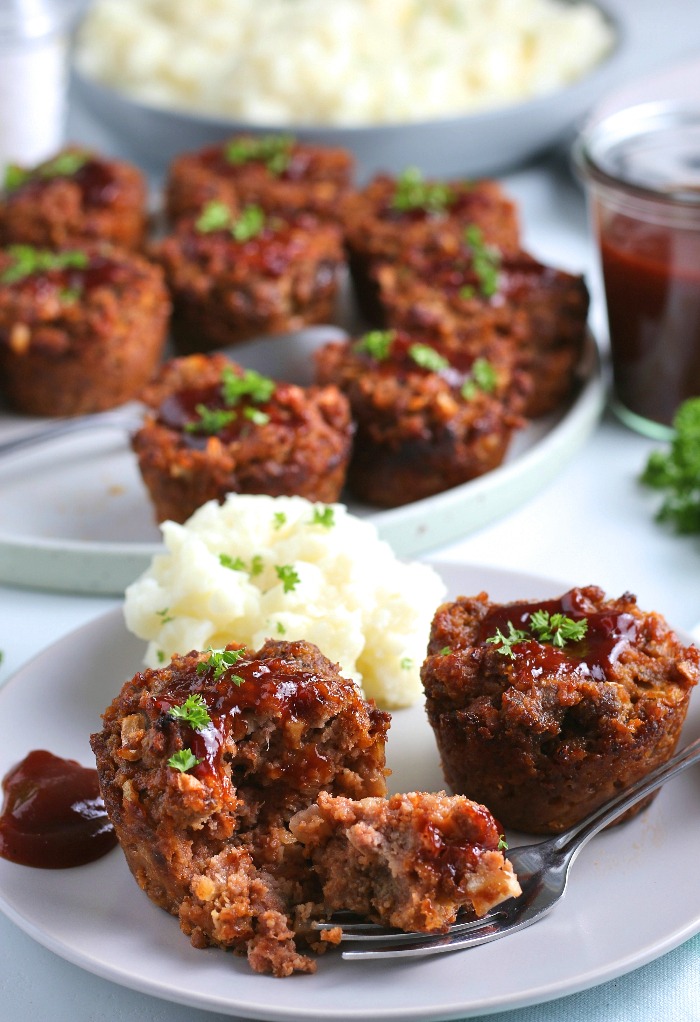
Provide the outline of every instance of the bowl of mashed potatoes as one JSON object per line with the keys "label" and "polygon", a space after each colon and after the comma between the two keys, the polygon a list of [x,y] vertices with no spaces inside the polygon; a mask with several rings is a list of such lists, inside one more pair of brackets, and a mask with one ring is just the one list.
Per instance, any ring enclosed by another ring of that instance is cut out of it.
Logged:
{"label": "bowl of mashed potatoes", "polygon": [[302,141],[347,147],[355,154],[361,179],[382,171],[396,173],[410,164],[433,175],[486,175],[508,170],[559,140],[609,85],[620,48],[620,30],[613,17],[592,0],[360,0],[199,0],[95,0],[77,30],[74,53],[74,86],[79,99],[117,137],[128,154],[157,171],[177,154],[241,132],[292,133]]}

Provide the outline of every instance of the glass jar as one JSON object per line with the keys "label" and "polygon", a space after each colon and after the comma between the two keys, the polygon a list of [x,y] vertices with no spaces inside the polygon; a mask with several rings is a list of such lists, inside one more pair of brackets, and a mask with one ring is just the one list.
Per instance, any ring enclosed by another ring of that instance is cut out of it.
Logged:
{"label": "glass jar", "polygon": [[700,395],[700,107],[674,103],[648,103],[618,111],[585,130],[574,145],[574,163],[587,189],[590,219],[599,248],[608,319],[613,380],[613,410],[629,427],[654,438],[667,438],[676,409],[686,398]]}

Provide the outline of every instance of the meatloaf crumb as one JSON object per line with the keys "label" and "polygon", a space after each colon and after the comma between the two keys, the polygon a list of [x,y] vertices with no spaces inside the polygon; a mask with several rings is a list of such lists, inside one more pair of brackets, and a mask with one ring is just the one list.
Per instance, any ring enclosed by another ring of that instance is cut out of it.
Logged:
{"label": "meatloaf crumb", "polygon": [[67,147],[51,158],[32,168],[11,167],[6,171],[5,188],[0,198],[0,244],[22,243],[46,248],[101,241],[132,249],[142,246],[147,226],[147,189],[144,175],[132,164],[77,147]]}
{"label": "meatloaf crumb", "polygon": [[482,475],[502,463],[514,431],[525,424],[520,414],[525,392],[525,379],[514,367],[512,349],[494,337],[486,360],[464,345],[448,347],[431,338],[394,331],[373,331],[355,341],[331,343],[316,351],[317,379],[322,383],[336,385],[349,399],[356,428],[347,486],[357,498],[379,506],[391,507],[427,497]]}
{"label": "meatloaf crumb", "polygon": [[352,440],[352,424],[347,400],[334,385],[304,388],[290,383],[276,382],[237,365],[220,353],[175,359],[166,364],[142,396],[153,409],[131,441],[158,520],[184,521],[200,506],[211,499],[222,502],[228,492],[303,496],[311,501],[336,502],[344,484]]}
{"label": "meatloaf crumb", "polygon": [[217,201],[206,206],[200,216],[181,219],[173,233],[151,246],[150,255],[163,266],[173,302],[172,334],[178,353],[203,352],[237,343],[258,335],[295,330],[305,325],[327,321],[333,318],[340,270],[344,260],[340,228],[334,223],[323,222],[311,214],[265,214],[259,205],[245,205],[239,212]]}
{"label": "meatloaf crumb", "polygon": [[504,857],[498,824],[486,808],[463,797],[412,792],[385,799],[372,797],[357,801],[321,792],[315,805],[298,813],[290,822],[291,831],[301,843],[322,883],[324,908],[328,911],[350,910],[375,921],[406,930],[445,931],[463,908],[480,917],[503,900],[521,894],[510,864]]}
{"label": "meatloaf crumb", "polygon": [[137,254],[105,245],[49,250],[19,244],[0,251],[0,388],[9,403],[20,412],[44,416],[70,416],[106,410],[135,398],[157,368],[165,343],[170,305],[161,270]]}
{"label": "meatloaf crumb", "polygon": [[[658,613],[641,611],[633,594],[609,601],[601,589],[591,586],[573,589],[554,600],[493,604],[484,592],[474,598],[462,597],[436,610],[427,654],[421,673],[427,697],[427,713],[439,747],[446,782],[452,790],[487,804],[506,827],[544,835],[568,828],[673,755],[685,717],[691,690],[700,677],[700,650],[683,645]],[[583,629],[583,637],[557,638],[554,615],[562,615]]]}
{"label": "meatloaf crumb", "polygon": [[239,135],[224,142],[178,156],[171,165],[166,183],[166,210],[171,220],[198,214],[207,203],[217,200],[237,209],[252,202],[265,210],[288,215],[305,209],[324,217],[337,218],[339,200],[350,188],[354,171],[354,159],[349,151],[336,147],[323,147],[301,142],[288,135],[269,134],[261,136]]}
{"label": "meatloaf crumb", "polygon": [[[321,791],[357,799],[385,794],[384,741],[390,718],[361,697],[356,687],[310,643],[267,641],[257,653],[232,646],[223,651],[175,656],[167,667],[135,674],[103,714],[103,729],[91,737],[104,801],[129,866],[140,887],[156,904],[176,916],[196,947],[218,946],[246,954],[253,969],[279,976],[315,969],[313,960],[297,950],[294,919],[308,914],[308,903],[319,902],[320,889],[287,825],[294,814],[313,803]],[[199,715],[185,714],[194,701],[199,705]]]}

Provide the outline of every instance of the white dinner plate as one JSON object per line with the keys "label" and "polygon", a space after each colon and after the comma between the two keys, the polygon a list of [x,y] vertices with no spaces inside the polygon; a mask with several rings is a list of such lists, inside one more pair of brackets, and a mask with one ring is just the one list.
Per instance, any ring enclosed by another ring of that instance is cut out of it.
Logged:
{"label": "white dinner plate", "polygon": [[[332,951],[318,960],[318,973],[281,980],[252,973],[245,960],[217,949],[195,950],[179,929],[178,921],[153,905],[134,883],[119,849],[89,866],[60,871],[26,868],[0,859],[0,908],[26,933],[66,960],[118,984],[177,1003],[252,1019],[330,1022],[378,1022],[461,1018],[539,1003],[597,985],[647,963],[700,931],[700,907],[688,894],[687,856],[700,844],[700,787],[697,768],[669,782],[647,810],[630,822],[596,837],[578,856],[564,902],[537,924],[506,939],[464,951],[421,959],[360,963],[344,962]],[[35,747],[92,764],[88,735],[100,727],[100,714],[127,678],[140,668],[143,645],[127,634],[118,608],[61,640],[23,667],[0,692],[0,777]],[[433,737],[420,706],[394,713],[387,749],[392,790],[439,789],[443,783]],[[487,590],[497,601],[554,597],[567,589],[566,583],[484,567],[437,564],[452,596]],[[681,742],[700,736],[700,705],[693,701]]]}
{"label": "white dinner plate", "polygon": [[[127,429],[76,434],[0,458],[0,581],[29,587],[81,593],[122,594],[127,585],[147,569],[161,545],[151,506],[128,442]],[[579,450],[599,420],[606,397],[597,347],[590,336],[580,366],[580,382],[575,396],[558,413],[533,422],[515,436],[503,465],[486,475],[432,497],[383,512],[348,501],[351,511],[371,519],[399,556],[412,557],[463,536],[519,506],[546,485]],[[337,326],[308,328],[289,338],[268,338],[237,346],[234,357],[244,365],[276,378],[311,383],[311,353],[319,344],[344,334]],[[0,413],[0,441],[31,430],[48,421]]]}

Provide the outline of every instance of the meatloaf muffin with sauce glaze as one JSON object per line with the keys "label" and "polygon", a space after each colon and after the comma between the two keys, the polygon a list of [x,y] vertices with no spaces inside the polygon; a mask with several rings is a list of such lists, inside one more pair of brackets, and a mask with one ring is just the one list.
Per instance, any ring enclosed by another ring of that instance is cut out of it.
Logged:
{"label": "meatloaf muffin with sauce glaze", "polygon": [[198,214],[210,201],[221,202],[237,210],[248,204],[256,204],[266,211],[289,215],[305,210],[333,219],[337,218],[339,201],[350,189],[354,172],[354,160],[350,152],[342,148],[323,147],[301,142],[289,135],[270,134],[261,136],[241,135],[197,151],[180,155],[171,163],[166,184],[166,211],[171,220]]}
{"label": "meatloaf muffin with sauce glaze", "polygon": [[525,380],[514,367],[512,348],[494,338],[486,359],[463,346],[448,347],[430,338],[391,330],[373,331],[354,341],[329,343],[316,351],[317,380],[325,384],[335,384],[348,398],[356,428],[347,486],[357,498],[382,507],[396,506],[433,495],[481,475],[501,464],[515,430],[525,424],[520,415],[525,393]]}
{"label": "meatloaf muffin with sauce glaze", "polygon": [[131,441],[158,520],[185,521],[199,506],[212,499],[222,502],[228,492],[303,496],[310,500],[331,503],[338,499],[345,480],[352,439],[352,425],[347,398],[334,386],[301,387],[290,383],[276,382],[237,365],[220,353],[193,355],[168,362],[144,392],[142,397],[153,410]]}
{"label": "meatloaf muffin with sauce glaze", "polygon": [[170,305],[161,270],[133,252],[102,245],[50,250],[19,244],[0,251],[0,389],[13,408],[28,414],[46,416],[70,416],[107,410],[137,397],[157,367],[165,344]]}
{"label": "meatloaf muffin with sauce glaze", "polygon": [[318,883],[288,827],[291,816],[313,803],[321,791],[358,800],[385,794],[384,744],[390,717],[362,699],[356,687],[310,643],[267,641],[257,653],[230,646],[225,650],[174,657],[169,665],[134,675],[104,712],[102,730],[91,737],[105,805],[130,868],[138,884],[157,905],[176,916],[196,947],[217,946],[246,955],[253,970],[280,976],[315,970],[315,962],[296,948],[295,919],[301,924],[319,895]]}
{"label": "meatloaf muffin with sauce glaze", "polygon": [[446,931],[463,908],[479,917],[501,902],[521,893],[510,863],[504,858],[502,835],[491,813],[485,807],[459,796],[416,792],[394,795],[389,799],[370,797],[358,801],[325,793],[318,794],[317,803],[293,817],[290,822],[291,833],[301,842],[323,885],[323,908],[329,912],[348,910],[385,925],[423,932]]}
{"label": "meatloaf muffin with sauce glaze", "polygon": [[73,147],[65,149],[33,168],[10,166],[6,171],[4,189],[0,198],[0,244],[21,243],[50,248],[89,242],[107,242],[130,249],[140,247],[144,240],[147,224],[147,189],[144,176],[135,166],[122,160],[106,157],[82,148]]}
{"label": "meatloaf muffin with sauce glaze", "polygon": [[312,214],[266,215],[259,205],[246,205],[238,213],[220,202],[208,204],[199,216],[180,220],[174,232],[152,246],[150,254],[163,267],[173,302],[172,334],[177,350],[183,354],[213,350],[249,339],[253,336],[299,329],[305,325],[327,321],[333,317],[340,271],[344,258],[340,228],[336,224],[319,220]]}
{"label": "meatloaf muffin with sauce glaze", "polygon": [[379,324],[433,334],[447,339],[465,337],[471,342],[478,334],[487,337],[494,331],[509,338],[518,351],[519,362],[533,383],[523,414],[532,419],[554,411],[572,394],[585,341],[589,294],[583,278],[542,264],[526,253],[504,253],[484,243],[478,230],[468,228],[458,251],[448,256],[427,252],[406,252],[399,263],[377,263],[372,271],[382,312]]}
{"label": "meatloaf muffin with sauce glaze", "polygon": [[428,252],[449,256],[459,252],[466,228],[477,226],[485,242],[504,251],[517,251],[520,247],[518,214],[515,205],[497,182],[491,180],[467,181],[425,181],[417,170],[409,169],[397,178],[386,175],[378,175],[364,188],[349,195],[343,202],[342,215],[350,268],[360,309],[370,322],[376,322],[381,313],[375,284],[370,270],[377,261],[400,265],[411,253]]}
{"label": "meatloaf muffin with sauce glaze", "polygon": [[633,594],[610,600],[600,588],[589,586],[571,590],[556,600],[493,604],[484,592],[474,598],[462,597],[436,610],[427,654],[421,674],[427,696],[426,709],[439,746],[445,780],[452,790],[487,804],[506,827],[538,834],[556,833],[569,827],[672,756],[685,718],[691,690],[700,677],[700,649],[683,645],[658,613],[641,611]]}

